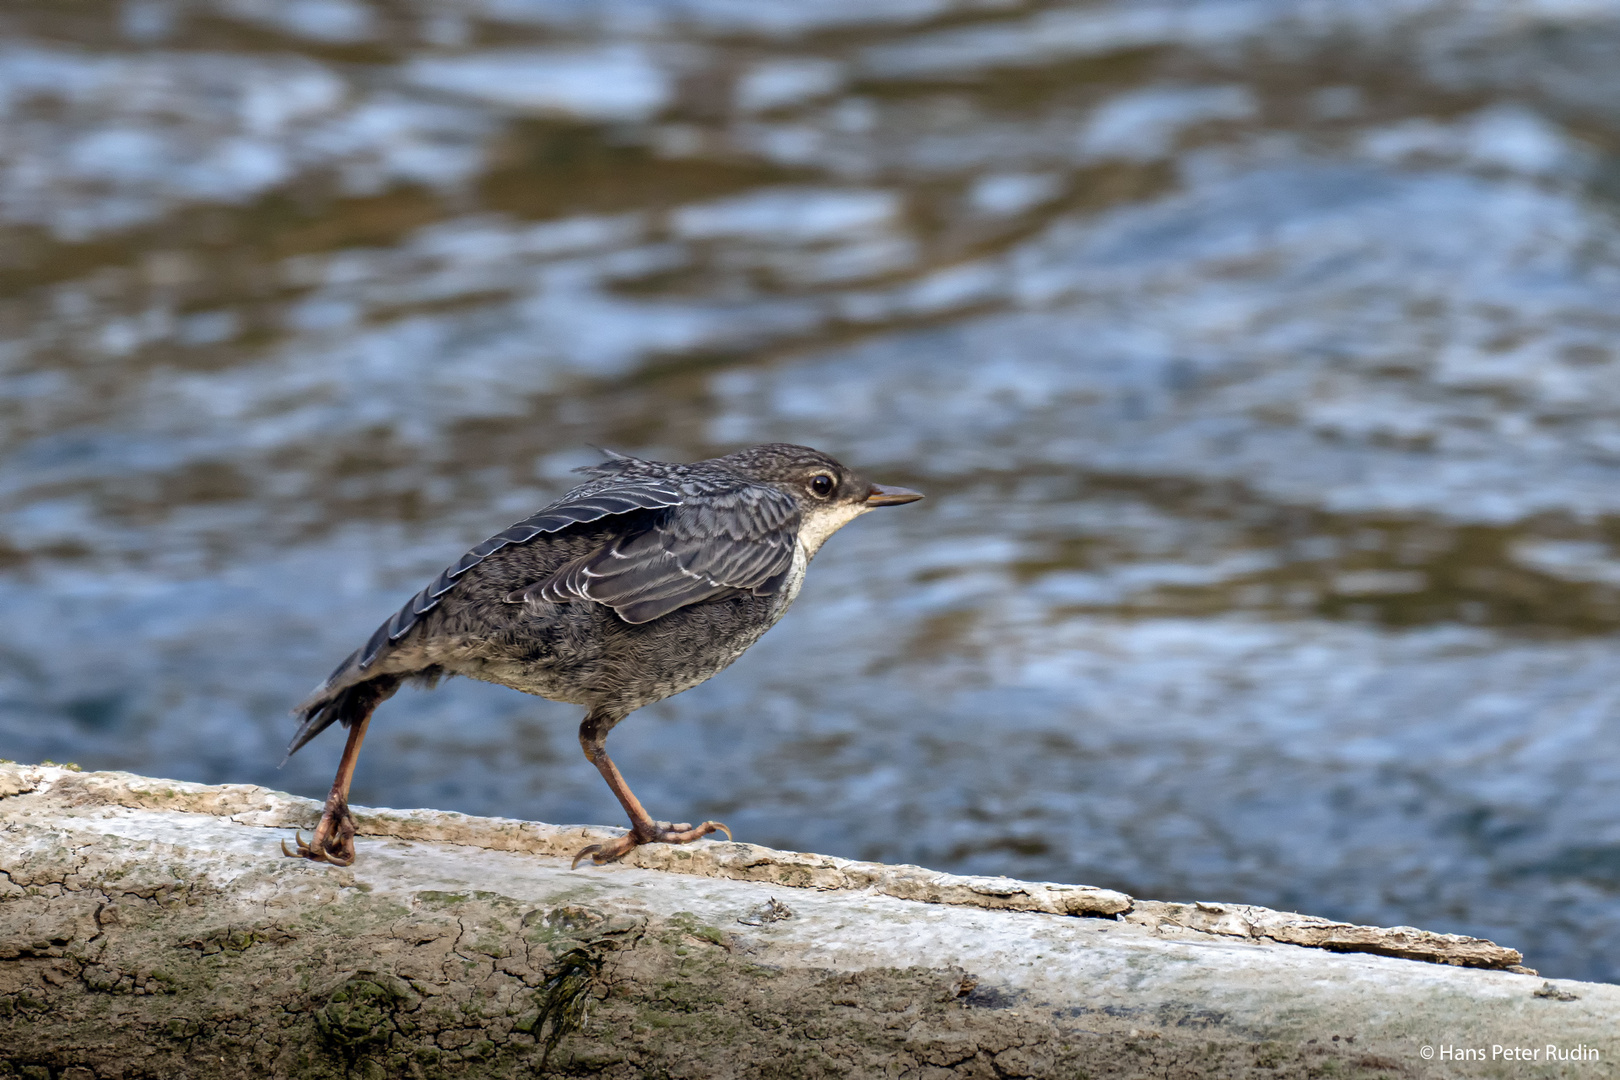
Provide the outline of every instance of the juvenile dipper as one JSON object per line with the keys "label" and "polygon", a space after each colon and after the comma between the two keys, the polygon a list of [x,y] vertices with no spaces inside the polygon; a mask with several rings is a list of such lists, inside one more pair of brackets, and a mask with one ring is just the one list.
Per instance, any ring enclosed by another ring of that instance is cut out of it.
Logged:
{"label": "juvenile dipper", "polygon": [[302,722],[289,747],[288,757],[336,720],[348,728],[347,742],[319,824],[308,843],[300,836],[286,854],[344,866],[354,862],[354,825],[346,797],[371,713],[407,680],[431,685],[444,676],[462,675],[587,708],[579,742],[631,819],[631,832],[613,843],[587,846],[574,859],[606,864],[645,842],[687,843],[727,827],[711,820],[696,826],[655,822],[648,816],[605,751],[605,735],[630,712],[700,684],[732,663],[782,617],[800,590],[808,563],[831,533],[872,508],[920,500],[918,492],[873,484],[821,452],[794,444],[769,444],[685,465],[618,456],[578,471],[594,477],[543,509],[473,548],[390,618],[294,711]]}

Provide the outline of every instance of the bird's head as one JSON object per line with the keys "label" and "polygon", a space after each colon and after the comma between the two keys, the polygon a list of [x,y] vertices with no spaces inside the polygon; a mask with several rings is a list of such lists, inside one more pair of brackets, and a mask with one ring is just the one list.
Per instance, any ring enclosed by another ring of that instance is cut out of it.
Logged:
{"label": "bird's head", "polygon": [[824,541],[845,524],[873,508],[911,503],[924,497],[921,493],[904,488],[872,483],[824,453],[808,447],[776,443],[754,447],[717,459],[730,470],[755,481],[770,484],[788,493],[799,506],[802,522],[798,536],[808,555],[814,555]]}

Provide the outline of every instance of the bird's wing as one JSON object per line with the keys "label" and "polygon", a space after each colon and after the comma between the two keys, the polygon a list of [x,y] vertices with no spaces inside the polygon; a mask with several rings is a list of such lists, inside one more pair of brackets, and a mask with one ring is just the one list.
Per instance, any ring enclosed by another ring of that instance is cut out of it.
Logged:
{"label": "bird's wing", "polygon": [[[675,481],[662,477],[613,475],[581,485],[544,509],[475,546],[379,627],[359,653],[357,667],[364,671],[389,643],[400,640],[455,587],[458,578],[492,554],[510,545],[527,543],[539,535],[558,532],[575,524],[596,522],[609,517],[676,506],[686,497]],[[334,673],[333,678],[342,673],[356,657],[349,657]]]}
{"label": "bird's wing", "polygon": [[792,498],[772,487],[742,481],[712,488],[654,515],[650,527],[619,535],[600,548],[570,562],[552,576],[513,595],[512,600],[593,601],[614,609],[627,623],[646,623],[682,607],[724,594],[743,590],[766,596],[779,588],[791,567],[800,514]]}

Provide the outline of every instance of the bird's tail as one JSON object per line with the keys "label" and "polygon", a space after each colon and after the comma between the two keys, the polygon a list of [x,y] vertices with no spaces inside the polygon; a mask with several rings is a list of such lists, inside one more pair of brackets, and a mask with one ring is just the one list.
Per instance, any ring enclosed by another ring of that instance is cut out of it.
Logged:
{"label": "bird's tail", "polygon": [[403,681],[402,675],[380,675],[363,681],[333,688],[330,680],[293,711],[301,723],[290,744],[282,765],[302,747],[335,721],[348,728],[364,720],[377,706],[395,693]]}

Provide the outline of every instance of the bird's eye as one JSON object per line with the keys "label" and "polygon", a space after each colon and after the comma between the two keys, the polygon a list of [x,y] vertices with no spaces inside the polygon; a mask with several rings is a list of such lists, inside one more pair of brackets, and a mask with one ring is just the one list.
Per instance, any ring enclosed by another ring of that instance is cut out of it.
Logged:
{"label": "bird's eye", "polygon": [[832,477],[824,474],[819,474],[810,479],[809,486],[812,493],[819,497],[825,498],[831,494],[835,486],[835,482]]}

